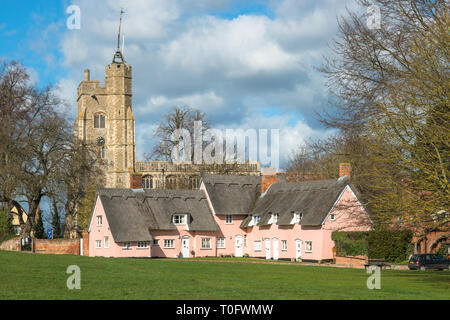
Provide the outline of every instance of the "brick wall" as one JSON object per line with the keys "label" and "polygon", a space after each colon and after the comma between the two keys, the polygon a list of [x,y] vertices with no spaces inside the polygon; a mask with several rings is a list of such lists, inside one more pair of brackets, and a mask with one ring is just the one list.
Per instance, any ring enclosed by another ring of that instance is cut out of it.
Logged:
{"label": "brick wall", "polygon": [[79,255],[80,251],[80,243],[79,239],[33,239],[33,252],[37,253],[58,254],[70,254]]}
{"label": "brick wall", "polygon": [[364,265],[367,264],[368,260],[367,256],[337,256],[336,259],[336,264],[344,265],[349,267],[356,268],[364,268]]}
{"label": "brick wall", "polygon": [[89,256],[89,236],[88,232],[83,232],[82,236],[83,238],[83,256]]}
{"label": "brick wall", "polygon": [[142,183],[142,174],[130,174],[130,188],[135,189],[137,189],[142,188],[143,184]]}
{"label": "brick wall", "polygon": [[20,239],[11,239],[6,241],[5,241],[0,244],[0,250],[13,251],[20,251],[21,247],[20,246]]}

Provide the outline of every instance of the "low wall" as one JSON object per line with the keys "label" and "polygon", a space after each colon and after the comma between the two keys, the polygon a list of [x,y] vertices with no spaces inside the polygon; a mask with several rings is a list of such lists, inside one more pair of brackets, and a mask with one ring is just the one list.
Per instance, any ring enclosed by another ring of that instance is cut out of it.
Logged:
{"label": "low wall", "polygon": [[336,264],[344,265],[353,268],[365,268],[365,264],[369,263],[368,262],[368,256],[364,256],[360,255],[362,256],[336,256]]}
{"label": "low wall", "polygon": [[21,251],[20,240],[21,239],[12,239],[4,241],[0,244],[0,250],[13,251]]}
{"label": "low wall", "polygon": [[33,239],[33,252],[37,253],[58,254],[70,254],[79,255],[80,251],[80,243],[79,239]]}

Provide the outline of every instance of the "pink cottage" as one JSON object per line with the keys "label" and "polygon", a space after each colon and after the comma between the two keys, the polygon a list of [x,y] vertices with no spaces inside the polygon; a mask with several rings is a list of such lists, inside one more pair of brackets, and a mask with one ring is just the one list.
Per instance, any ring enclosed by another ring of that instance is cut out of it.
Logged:
{"label": "pink cottage", "polygon": [[89,228],[89,255],[109,257],[143,257],[147,258],[164,257],[199,257],[229,255],[240,257],[245,256],[272,259],[293,259],[311,261],[332,260],[334,243],[330,236],[333,231],[362,231],[371,229],[372,223],[364,208],[358,200],[357,191],[346,175],[338,179],[301,182],[284,182],[274,183],[261,195],[261,177],[229,175],[203,175],[200,190],[99,189]]}

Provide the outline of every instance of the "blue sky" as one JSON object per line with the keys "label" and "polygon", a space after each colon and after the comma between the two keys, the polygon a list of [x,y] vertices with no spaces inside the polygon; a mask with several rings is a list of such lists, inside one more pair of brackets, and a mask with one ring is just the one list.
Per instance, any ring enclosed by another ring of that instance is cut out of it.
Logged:
{"label": "blue sky", "polygon": [[[104,67],[111,61],[116,43],[119,8],[125,6],[123,29],[125,40],[124,54],[128,63],[133,66],[133,110],[136,120],[137,160],[143,160],[145,154],[150,153],[154,143],[153,133],[162,116],[175,105],[187,105],[204,111],[216,129],[280,129],[280,163],[285,164],[289,155],[307,139],[324,137],[332,133],[317,122],[315,112],[327,107],[328,97],[324,76],[314,69],[321,64],[323,55],[329,55],[327,45],[337,33],[336,17],[345,13],[346,7],[354,6],[353,0],[125,0],[47,0],[3,0],[0,12],[0,58],[4,60],[17,60],[27,67],[32,78],[39,86],[56,85],[57,93],[71,105],[71,116],[76,115],[76,89],[83,76],[83,69],[90,68],[92,80],[104,81]],[[66,8],[73,4],[79,6],[81,11],[81,30],[69,30],[66,26]]]}

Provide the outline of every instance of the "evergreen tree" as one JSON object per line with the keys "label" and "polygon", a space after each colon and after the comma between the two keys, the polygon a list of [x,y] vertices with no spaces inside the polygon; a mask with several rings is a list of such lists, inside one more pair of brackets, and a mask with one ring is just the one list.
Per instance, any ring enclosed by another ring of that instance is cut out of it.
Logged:
{"label": "evergreen tree", "polygon": [[35,238],[42,239],[46,238],[45,232],[43,224],[42,216],[43,212],[41,211],[40,210],[39,216],[36,222],[33,227],[34,235]]}
{"label": "evergreen tree", "polygon": [[52,222],[53,234],[53,238],[60,238],[61,236],[61,225],[60,218],[59,214],[57,210],[54,210],[52,216]]}
{"label": "evergreen tree", "polygon": [[0,210],[0,238],[2,238],[2,237],[14,234],[14,229],[12,223],[12,216],[6,213],[6,211],[2,210]]}

